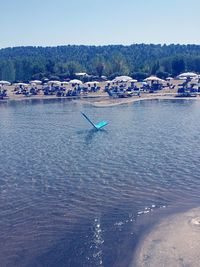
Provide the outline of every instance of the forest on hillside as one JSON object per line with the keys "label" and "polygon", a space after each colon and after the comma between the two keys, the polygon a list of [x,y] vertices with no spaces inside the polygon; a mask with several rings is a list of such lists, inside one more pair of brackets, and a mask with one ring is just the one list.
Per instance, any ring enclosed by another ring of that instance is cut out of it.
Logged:
{"label": "forest on hillside", "polygon": [[175,76],[185,71],[192,71],[200,73],[200,45],[174,45],[135,44],[128,46],[118,45],[96,46],[71,45],[52,47],[17,47],[0,49],[0,80],[7,80],[12,82],[19,81],[27,81],[33,79],[37,79],[41,80],[45,78],[52,79],[58,79],[62,80],[75,78],[75,73],[80,72],[85,72],[96,77],[106,76],[109,80],[116,76],[123,75],[128,75],[139,80],[145,79],[148,75],[156,75],[161,78],[165,78],[168,76]]}

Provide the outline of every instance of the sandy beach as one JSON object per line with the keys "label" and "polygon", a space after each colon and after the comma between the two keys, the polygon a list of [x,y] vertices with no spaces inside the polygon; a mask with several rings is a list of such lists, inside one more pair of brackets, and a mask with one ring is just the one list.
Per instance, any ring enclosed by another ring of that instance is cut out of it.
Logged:
{"label": "sandy beach", "polygon": [[99,107],[99,108],[116,106],[121,105],[126,105],[134,103],[134,102],[152,100],[200,100],[200,98],[199,96],[195,97],[176,97],[176,94],[167,94],[163,92],[161,93],[156,93],[152,94],[142,93],[140,97],[136,96],[135,96],[128,98],[112,98],[104,96],[102,97],[95,98],[87,97],[83,100],[82,101],[83,103],[91,105],[95,107]]}
{"label": "sandy beach", "polygon": [[176,97],[176,92],[177,91],[165,89],[158,92],[160,93],[141,93],[140,98],[139,96],[135,96],[126,98],[112,98],[108,96],[109,95],[102,90],[98,91],[100,92],[93,93],[89,93],[86,95],[62,97],[58,97],[55,95],[44,95],[42,91],[37,95],[30,96],[28,97],[22,94],[18,95],[15,94],[13,86],[6,86],[7,92],[8,97],[4,98],[1,102],[13,101],[30,100],[34,99],[43,100],[48,99],[46,100],[57,99],[72,99],[76,101],[80,101],[85,104],[91,105],[95,107],[101,107],[101,108],[105,107],[129,104],[139,101],[152,100],[170,100],[174,99],[179,100],[183,99],[186,100],[199,100],[200,98],[199,96],[195,97]]}
{"label": "sandy beach", "polygon": [[200,247],[200,208],[196,208],[185,212],[170,216],[162,221],[145,237],[136,254],[136,261],[130,266],[139,267],[168,267],[172,267],[185,266],[195,267],[199,266],[200,258],[200,253],[199,255]]}

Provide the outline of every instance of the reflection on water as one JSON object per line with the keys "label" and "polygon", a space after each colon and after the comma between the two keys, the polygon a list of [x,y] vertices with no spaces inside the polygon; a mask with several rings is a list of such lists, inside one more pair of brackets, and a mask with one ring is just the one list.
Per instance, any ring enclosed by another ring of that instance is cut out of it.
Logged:
{"label": "reflection on water", "polygon": [[[141,233],[147,225],[156,221],[157,216],[165,210],[182,209],[199,204],[199,194],[200,184],[198,167],[200,155],[200,126],[199,122],[200,110],[200,101],[153,101],[139,102],[132,105],[99,109],[75,104],[71,101],[59,100],[57,101],[33,101],[1,103],[0,108],[1,115],[0,122],[0,171],[0,258],[2,266],[117,266],[128,266],[132,259],[133,252]],[[83,110],[96,121],[102,118],[110,122],[104,130],[98,131],[90,128],[79,112]]]}
{"label": "reflection on water", "polygon": [[86,144],[87,144],[87,145],[92,143],[95,138],[96,135],[104,134],[104,135],[108,134],[108,131],[105,129],[97,130],[93,128],[89,130],[81,130],[77,131],[77,134],[80,135],[80,138],[84,139]]}

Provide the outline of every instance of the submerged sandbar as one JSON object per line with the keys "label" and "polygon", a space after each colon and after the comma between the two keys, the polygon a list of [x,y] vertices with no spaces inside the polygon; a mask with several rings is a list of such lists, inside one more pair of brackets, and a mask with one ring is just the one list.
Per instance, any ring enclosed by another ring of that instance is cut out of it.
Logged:
{"label": "submerged sandbar", "polygon": [[199,207],[180,214],[172,215],[155,226],[153,230],[145,237],[137,251],[135,257],[136,261],[130,266],[139,267],[176,267],[180,266],[189,267],[195,267],[199,266],[200,260],[200,207]]}

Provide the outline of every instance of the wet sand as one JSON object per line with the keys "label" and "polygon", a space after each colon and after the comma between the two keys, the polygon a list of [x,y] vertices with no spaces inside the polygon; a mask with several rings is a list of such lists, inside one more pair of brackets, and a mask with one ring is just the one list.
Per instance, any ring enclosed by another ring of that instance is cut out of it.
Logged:
{"label": "wet sand", "polygon": [[144,238],[136,253],[135,258],[136,259],[134,263],[132,263],[131,267],[180,267],[195,267],[200,266],[200,207],[186,212],[170,216],[166,219],[162,220],[159,224],[155,226],[151,232]]}
{"label": "wet sand", "polygon": [[103,93],[104,94],[92,94],[77,96],[62,97],[58,97],[55,95],[50,95],[46,96],[42,94],[37,94],[39,95],[27,97],[23,95],[15,95],[9,96],[0,101],[1,102],[15,101],[34,100],[46,100],[65,99],[70,99],[76,102],[77,101],[83,104],[90,105],[101,108],[114,106],[131,104],[135,102],[149,100],[200,100],[200,96],[194,97],[176,97],[175,95],[157,94],[144,94],[140,97],[122,98],[118,98],[114,99],[109,97]]}
{"label": "wet sand", "polygon": [[94,99],[91,101],[86,101],[84,102],[93,105],[91,106],[98,107],[110,107],[120,105],[129,104],[140,101],[151,100],[200,100],[200,98],[199,96],[195,97],[176,97],[175,95],[157,94],[144,94],[140,97],[123,98],[111,99],[113,98],[103,99],[97,99],[99,100]]}
{"label": "wet sand", "polygon": [[105,107],[121,105],[134,103],[135,102],[147,100],[165,99],[172,99],[176,98],[174,96],[170,96],[166,97],[161,95],[154,95],[150,94],[148,95],[144,95],[141,97],[122,98],[112,99],[112,98],[104,100],[98,101],[93,101],[92,105],[96,107]]}

